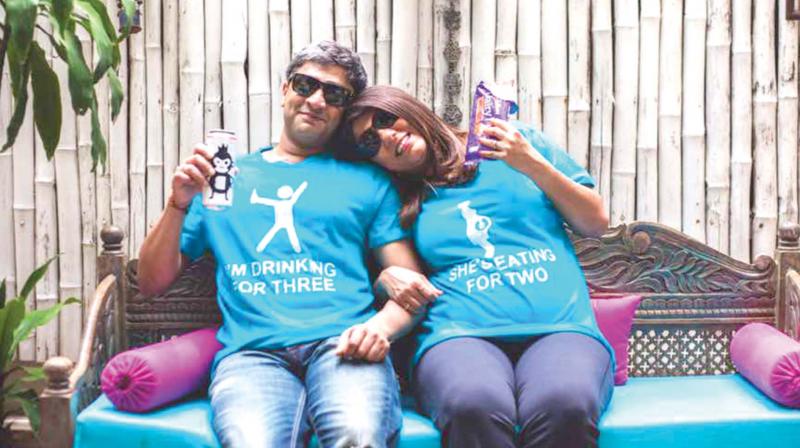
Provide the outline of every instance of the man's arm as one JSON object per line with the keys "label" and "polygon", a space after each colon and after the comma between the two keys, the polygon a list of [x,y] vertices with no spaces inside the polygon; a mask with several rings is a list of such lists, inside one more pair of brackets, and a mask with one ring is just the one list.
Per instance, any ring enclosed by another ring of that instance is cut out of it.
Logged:
{"label": "man's arm", "polygon": [[391,293],[411,295],[424,295],[426,299],[419,298],[426,303],[441,294],[421,273],[422,269],[410,240],[401,240],[384,245],[374,252],[380,265],[401,269],[411,274],[406,276],[405,288],[400,288],[400,279],[391,289],[388,300],[382,309],[365,323],[353,326],[341,334],[336,353],[341,356],[367,360],[373,362],[382,361],[388,352],[390,343],[407,333],[425,314],[421,312],[415,314],[403,308],[394,298]]}
{"label": "man's arm", "polygon": [[187,209],[193,197],[201,192],[208,176],[215,172],[209,161],[210,153],[204,145],[197,145],[192,156],[177,168],[172,179],[172,191],[168,200],[168,204],[142,244],[139,255],[138,274],[139,290],[146,295],[154,295],[164,292],[175,279],[187,261],[180,251],[180,235]]}

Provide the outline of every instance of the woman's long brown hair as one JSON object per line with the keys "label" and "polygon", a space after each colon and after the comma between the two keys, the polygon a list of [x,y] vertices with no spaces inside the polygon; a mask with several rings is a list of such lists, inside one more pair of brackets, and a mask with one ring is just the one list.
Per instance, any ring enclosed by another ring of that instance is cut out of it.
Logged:
{"label": "woman's long brown hair", "polygon": [[475,166],[463,166],[466,131],[448,125],[427,106],[399,88],[388,86],[372,86],[364,90],[349,107],[342,121],[336,147],[340,155],[347,157],[348,150],[354,148],[354,138],[352,134],[352,125],[355,120],[371,110],[383,110],[406,120],[425,140],[427,147],[426,158],[420,171],[416,173],[392,173],[403,205],[400,212],[401,225],[405,228],[410,227],[416,219],[431,187],[439,185],[454,185],[466,182],[472,179],[475,173]]}

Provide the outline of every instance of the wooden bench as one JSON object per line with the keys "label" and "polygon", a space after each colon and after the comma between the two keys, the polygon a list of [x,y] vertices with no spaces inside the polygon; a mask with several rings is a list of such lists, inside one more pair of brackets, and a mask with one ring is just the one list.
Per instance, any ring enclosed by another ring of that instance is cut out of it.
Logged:
{"label": "wooden bench", "polygon": [[[600,239],[574,239],[574,244],[593,296],[635,293],[644,297],[636,315],[629,348],[629,384],[617,388],[601,424],[601,447],[632,446],[704,446],[710,436],[717,437],[713,446],[739,446],[756,436],[759,446],[772,446],[764,440],[800,439],[800,411],[782,408],[769,400],[733,371],[728,349],[732,334],[747,322],[771,323],[797,340],[800,317],[800,225],[788,224],[781,226],[775,259],[762,255],[752,264],[739,262],[663,225],[636,222],[611,229]],[[118,351],[162,340],[195,329],[220,323],[215,294],[213,259],[203,258],[188,267],[164,295],[144,298],[137,290],[136,260],[128,263],[122,248],[123,233],[117,229],[102,230],[103,249],[98,262],[99,282],[83,337],[80,357],[75,365],[67,358],[53,358],[46,362],[47,387],[41,395],[43,447],[71,447],[77,425],[92,425],[77,418],[90,404],[92,412],[115,412],[100,395],[99,376],[106,362]],[[408,410],[400,446],[438,446],[438,438],[430,422]],[[210,432],[207,409],[197,423]],[[123,448],[128,438],[120,436],[113,446]],[[198,397],[193,403],[207,408],[207,400]],[[130,418],[151,418],[131,413]]]}

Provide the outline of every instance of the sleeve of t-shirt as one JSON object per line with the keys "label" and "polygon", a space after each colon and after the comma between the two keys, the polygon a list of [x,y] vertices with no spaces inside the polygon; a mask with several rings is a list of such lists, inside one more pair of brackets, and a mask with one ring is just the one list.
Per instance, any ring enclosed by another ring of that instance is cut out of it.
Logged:
{"label": "sleeve of t-shirt", "polygon": [[565,151],[543,133],[531,126],[518,122],[513,123],[528,140],[534,148],[538,150],[556,169],[577,183],[593,189],[596,185],[594,178]]}
{"label": "sleeve of t-shirt", "polygon": [[193,261],[201,256],[209,249],[204,225],[203,224],[203,218],[204,208],[202,204],[201,195],[197,195],[191,202],[182,226],[180,241],[180,250]]}
{"label": "sleeve of t-shirt", "polygon": [[399,211],[401,207],[401,203],[397,192],[390,180],[386,179],[385,182],[378,191],[379,193],[376,197],[380,198],[374,218],[368,231],[368,248],[374,249],[395,241],[408,238],[410,237],[410,233],[401,227],[399,217]]}

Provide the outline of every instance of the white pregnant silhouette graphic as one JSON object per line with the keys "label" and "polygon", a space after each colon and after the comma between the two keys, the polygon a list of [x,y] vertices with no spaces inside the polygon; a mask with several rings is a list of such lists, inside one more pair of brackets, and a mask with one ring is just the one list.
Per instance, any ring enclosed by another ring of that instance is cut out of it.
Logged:
{"label": "white pregnant silhouette graphic", "polygon": [[254,188],[252,192],[250,200],[251,204],[258,204],[271,206],[275,208],[275,223],[272,228],[268,231],[259,243],[256,249],[259,253],[263,251],[280,230],[285,229],[288,235],[293,250],[297,253],[301,253],[301,246],[294,227],[293,216],[293,207],[299,197],[307,187],[308,183],[305,180],[295,191],[288,185],[281,186],[277,191],[278,200],[260,197]]}
{"label": "white pregnant silhouette graphic", "polygon": [[463,201],[457,205],[461,212],[462,216],[466,222],[466,235],[470,242],[484,249],[484,258],[493,258],[495,251],[495,247],[489,241],[489,230],[492,225],[492,220],[488,217],[478,214],[476,210],[469,207],[471,201]]}

